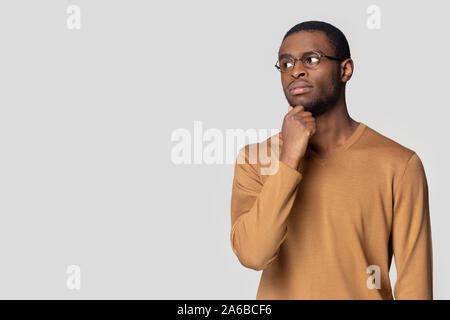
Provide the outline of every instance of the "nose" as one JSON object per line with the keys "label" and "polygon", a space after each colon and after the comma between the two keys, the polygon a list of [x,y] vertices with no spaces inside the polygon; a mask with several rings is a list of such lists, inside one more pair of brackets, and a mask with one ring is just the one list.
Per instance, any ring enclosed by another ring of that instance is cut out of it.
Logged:
{"label": "nose", "polygon": [[291,73],[291,76],[295,78],[304,77],[306,74],[306,70],[303,65],[301,61],[297,61],[295,64],[293,69]]}

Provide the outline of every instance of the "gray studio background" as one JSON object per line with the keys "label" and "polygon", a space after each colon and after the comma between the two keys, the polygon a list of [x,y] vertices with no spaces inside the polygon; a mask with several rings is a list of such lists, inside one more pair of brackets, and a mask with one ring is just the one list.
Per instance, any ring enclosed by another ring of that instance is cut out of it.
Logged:
{"label": "gray studio background", "polygon": [[[307,20],[322,20],[334,24],[347,35],[356,69],[347,89],[347,104],[352,117],[417,152],[425,167],[429,185],[434,254],[434,295],[436,299],[450,299],[449,217],[448,184],[450,178],[448,142],[449,116],[448,92],[449,48],[447,37],[450,7],[446,1],[164,1],[111,0],[35,1],[3,0],[0,7],[0,298],[129,299],[254,299],[261,273],[241,266],[230,247],[230,198],[234,166],[230,164],[204,164],[176,165],[171,161],[172,132],[183,127],[193,133],[194,121],[202,121],[203,129],[279,129],[288,106],[281,89],[280,75],[273,66],[283,34],[296,23]],[[81,10],[81,30],[69,30],[66,25],[68,5],[78,5]],[[81,289],[72,291],[67,286],[67,268],[70,264],[81,267]],[[369,5],[378,5],[381,10],[381,28],[373,31],[366,26]]]}

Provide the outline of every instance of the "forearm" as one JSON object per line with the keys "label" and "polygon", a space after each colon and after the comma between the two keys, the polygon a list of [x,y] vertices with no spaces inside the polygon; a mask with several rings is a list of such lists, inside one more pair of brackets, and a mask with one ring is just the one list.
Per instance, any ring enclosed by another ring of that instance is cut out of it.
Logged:
{"label": "forearm", "polygon": [[[232,227],[230,238],[233,250],[239,260],[244,266],[257,270],[263,269],[272,261],[276,258],[279,249],[287,234],[287,226],[286,222],[296,197],[299,183],[302,177],[301,173],[293,169],[284,163],[280,163],[277,173],[269,177],[248,211],[241,214]],[[238,201],[235,189],[233,194],[235,202]]]}

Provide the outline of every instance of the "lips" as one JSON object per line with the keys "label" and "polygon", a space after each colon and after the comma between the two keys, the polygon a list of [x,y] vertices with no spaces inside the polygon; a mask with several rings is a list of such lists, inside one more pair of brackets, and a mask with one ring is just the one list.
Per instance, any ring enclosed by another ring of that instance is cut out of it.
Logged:
{"label": "lips", "polygon": [[290,85],[289,89],[289,93],[293,95],[303,94],[311,91],[313,87],[307,83],[302,81],[303,82],[295,82]]}

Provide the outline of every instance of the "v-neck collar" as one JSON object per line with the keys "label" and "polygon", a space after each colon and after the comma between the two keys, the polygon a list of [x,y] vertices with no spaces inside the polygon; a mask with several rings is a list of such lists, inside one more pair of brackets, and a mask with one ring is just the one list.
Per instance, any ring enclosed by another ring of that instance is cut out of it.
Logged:
{"label": "v-neck collar", "polygon": [[[363,133],[367,126],[363,122],[359,122],[359,124],[353,133],[347,139],[342,146],[341,146],[329,156],[325,157],[321,156],[313,150],[308,146],[305,153],[305,158],[309,158],[316,162],[322,166],[341,155],[344,151],[350,148],[350,146],[354,144]],[[283,142],[282,139],[282,135],[281,130],[279,134],[280,145],[281,147]]]}
{"label": "v-neck collar", "polygon": [[321,165],[324,165],[332,160],[336,158],[348,149],[355,143],[362,134],[367,126],[361,121],[355,130],[340,147],[336,150],[330,155],[325,157],[326,156],[321,156],[315,151],[308,146],[304,157],[310,158],[315,161]]}

